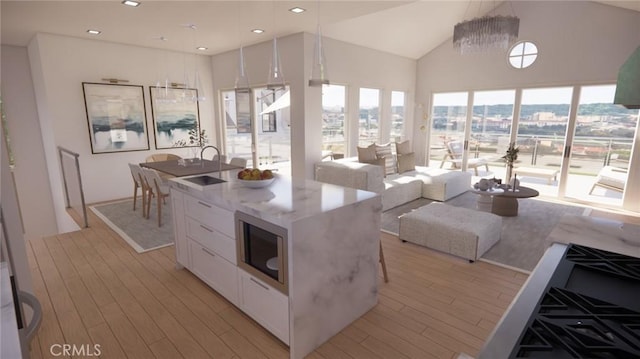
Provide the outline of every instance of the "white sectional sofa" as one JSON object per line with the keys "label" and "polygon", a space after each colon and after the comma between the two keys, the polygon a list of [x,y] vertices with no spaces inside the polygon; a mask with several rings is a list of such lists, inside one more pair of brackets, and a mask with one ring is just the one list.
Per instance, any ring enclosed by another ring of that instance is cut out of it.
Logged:
{"label": "white sectional sofa", "polygon": [[471,173],[458,171],[452,171],[436,168],[416,166],[414,170],[399,174],[383,175],[383,167],[373,164],[359,163],[355,157],[331,161],[318,162],[315,166],[315,177],[317,181],[370,191],[382,194],[383,211],[387,210],[422,197],[439,201],[445,201],[470,189],[471,185]]}

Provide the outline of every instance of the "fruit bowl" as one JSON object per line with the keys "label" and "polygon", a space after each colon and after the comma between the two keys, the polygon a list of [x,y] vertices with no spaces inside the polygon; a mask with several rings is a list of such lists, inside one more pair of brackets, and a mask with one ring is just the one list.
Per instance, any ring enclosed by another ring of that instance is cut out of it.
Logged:
{"label": "fruit bowl", "polygon": [[244,186],[250,188],[261,188],[269,186],[276,179],[274,178],[270,178],[272,179],[258,180],[243,180],[239,179],[238,181]]}
{"label": "fruit bowl", "polygon": [[251,169],[245,168],[237,173],[237,179],[243,186],[251,188],[262,188],[270,185],[275,179],[275,178],[271,170],[266,170],[262,171],[258,169]]}

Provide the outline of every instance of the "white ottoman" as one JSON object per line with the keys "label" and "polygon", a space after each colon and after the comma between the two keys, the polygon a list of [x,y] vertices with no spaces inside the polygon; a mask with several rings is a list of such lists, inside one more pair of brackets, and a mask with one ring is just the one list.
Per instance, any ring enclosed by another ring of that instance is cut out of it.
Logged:
{"label": "white ottoman", "polygon": [[399,238],[403,241],[407,241],[474,261],[478,259],[500,239],[502,223],[502,218],[494,214],[434,202],[406,214],[400,216]]}

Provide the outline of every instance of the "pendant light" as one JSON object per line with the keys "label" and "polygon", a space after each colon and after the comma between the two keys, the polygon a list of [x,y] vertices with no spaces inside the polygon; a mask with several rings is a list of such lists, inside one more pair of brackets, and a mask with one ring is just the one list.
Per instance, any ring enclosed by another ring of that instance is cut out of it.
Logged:
{"label": "pendant light", "polygon": [[[193,65],[193,70],[188,68],[186,58],[186,52],[185,50],[184,75],[184,86],[183,101],[188,102],[201,102],[206,100],[202,86],[199,74],[197,60],[197,56],[194,52],[192,55]],[[196,32],[198,27],[194,24],[187,24],[183,26],[191,32],[192,45],[190,51],[197,48]],[[193,82],[190,81],[189,72],[193,71]],[[191,94],[186,89],[191,89],[195,90],[195,93]]]}
{"label": "pendant light", "polygon": [[245,65],[244,57],[244,53],[242,39],[241,25],[240,8],[240,4],[238,4],[237,12],[238,32],[238,37],[240,45],[239,50],[238,68],[235,83],[235,89],[242,91],[249,91],[250,89],[249,81]]}
{"label": "pendant light", "polygon": [[314,53],[312,61],[312,68],[311,77],[309,81],[309,86],[316,86],[329,85],[328,75],[322,42],[321,28],[320,23],[320,5],[318,0],[317,2],[317,29],[315,42],[314,47]]}
{"label": "pendant light", "polygon": [[267,88],[277,90],[275,89],[285,88],[285,83],[281,65],[277,43],[277,38],[275,28],[275,5],[272,1],[272,8],[273,28],[274,34],[272,44],[272,56],[269,71],[269,75],[267,84]]}

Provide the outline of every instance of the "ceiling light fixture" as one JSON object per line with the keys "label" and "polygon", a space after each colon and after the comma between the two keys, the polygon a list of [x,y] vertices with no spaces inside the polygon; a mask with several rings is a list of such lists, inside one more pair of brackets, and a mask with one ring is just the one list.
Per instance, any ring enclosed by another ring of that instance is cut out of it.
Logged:
{"label": "ceiling light fixture", "polygon": [[125,0],[121,2],[122,4],[133,7],[138,7],[141,3],[139,1],[129,0]]}
{"label": "ceiling light fixture", "polygon": [[289,9],[290,12],[298,14],[306,11],[306,9],[298,7],[294,7],[294,8]]}
{"label": "ceiling light fixture", "polygon": [[261,34],[265,32],[263,29],[255,28],[257,29],[252,29],[251,32],[257,34]]}
{"label": "ceiling light fixture", "polygon": [[[494,49],[507,49],[517,40],[519,32],[519,18],[515,16],[491,15],[486,15],[456,24],[454,28],[453,43],[454,48],[462,54],[488,51]],[[513,13],[512,5],[511,9]]]}
{"label": "ceiling light fixture", "polygon": [[237,12],[238,22],[237,20],[238,26],[237,31],[238,35],[238,39],[240,44],[239,51],[238,68],[235,81],[235,89],[237,93],[239,91],[244,92],[250,92],[250,88],[248,76],[245,65],[241,26],[242,26],[242,18],[240,14],[240,5],[238,5]]}
{"label": "ceiling light fixture", "polygon": [[92,35],[98,35],[102,32],[101,31],[93,29],[90,29],[86,31],[88,33]]}
{"label": "ceiling light fixture", "polygon": [[272,44],[272,56],[271,63],[269,69],[269,73],[267,85],[267,89],[273,89],[274,91],[278,89],[284,89],[286,85],[285,84],[284,78],[282,70],[277,43],[277,38],[275,28],[275,5],[272,1],[272,21],[274,32]]}
{"label": "ceiling light fixture", "polygon": [[204,51],[208,49],[207,47],[199,46],[201,47],[197,47],[196,49],[202,51]]}
{"label": "ceiling light fixture", "polygon": [[314,49],[314,53],[312,61],[312,68],[311,77],[309,81],[309,86],[320,86],[329,84],[328,73],[324,54],[324,50],[322,44],[322,37],[320,23],[320,5],[318,0],[317,3],[317,30]]}

